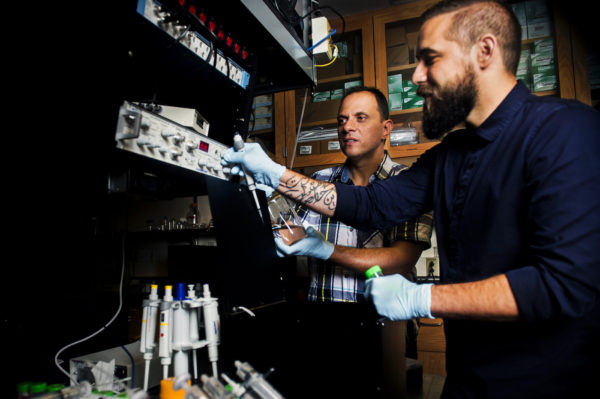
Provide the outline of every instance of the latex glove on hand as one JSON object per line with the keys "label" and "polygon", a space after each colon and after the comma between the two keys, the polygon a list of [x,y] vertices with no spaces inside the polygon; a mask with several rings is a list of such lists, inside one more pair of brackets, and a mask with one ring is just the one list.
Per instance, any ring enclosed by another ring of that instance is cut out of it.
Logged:
{"label": "latex glove on hand", "polygon": [[324,260],[328,260],[334,250],[334,244],[326,240],[324,236],[318,231],[311,227],[306,228],[306,237],[289,246],[285,244],[281,238],[275,238],[275,242],[278,250],[277,250],[279,257],[288,256],[296,256],[305,255]]}
{"label": "latex glove on hand", "polygon": [[267,191],[265,185],[271,189],[276,189],[286,168],[282,165],[278,164],[271,160],[258,143],[246,143],[243,151],[236,152],[233,148],[229,148],[223,153],[221,163],[222,165],[232,167],[231,173],[243,175],[242,169],[251,174],[254,178],[257,188]]}
{"label": "latex glove on hand", "polygon": [[374,304],[379,314],[393,320],[408,320],[421,317],[433,318],[430,312],[431,306],[431,286],[434,284],[417,284],[410,281],[398,274],[368,279],[366,282],[366,295]]}

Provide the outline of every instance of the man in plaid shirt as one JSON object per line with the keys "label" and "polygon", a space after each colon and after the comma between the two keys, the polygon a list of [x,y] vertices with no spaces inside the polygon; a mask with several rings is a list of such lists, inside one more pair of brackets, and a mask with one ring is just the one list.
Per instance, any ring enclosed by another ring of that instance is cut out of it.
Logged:
{"label": "man in plaid shirt", "polygon": [[[348,394],[352,397],[385,397],[392,393],[389,388],[383,388],[381,363],[382,357],[393,356],[391,347],[386,345],[385,353],[381,353],[381,329],[376,322],[379,318],[371,304],[366,303],[364,295],[365,285],[364,272],[373,265],[380,265],[384,274],[400,273],[413,280],[416,276],[415,265],[423,250],[429,247],[432,230],[432,218],[430,214],[384,230],[361,231],[300,206],[297,211],[305,227],[309,226],[308,237],[290,246],[277,242],[278,249],[288,255],[307,255],[310,280],[306,307],[302,307],[299,315],[301,354],[317,354],[326,358],[319,360],[310,355],[306,369],[312,370],[311,381],[316,382],[312,387],[322,386],[318,393],[310,392],[313,397]],[[373,88],[359,87],[347,92],[341,104],[338,116],[338,135],[342,151],[347,157],[346,163],[316,172],[311,178],[323,181],[357,185],[363,185],[401,173],[408,167],[393,162],[383,147],[393,127],[387,101],[380,91]],[[414,331],[410,322],[408,334]],[[396,357],[403,360],[401,350]],[[330,386],[332,392],[323,392]],[[322,383],[316,383],[322,377]]]}

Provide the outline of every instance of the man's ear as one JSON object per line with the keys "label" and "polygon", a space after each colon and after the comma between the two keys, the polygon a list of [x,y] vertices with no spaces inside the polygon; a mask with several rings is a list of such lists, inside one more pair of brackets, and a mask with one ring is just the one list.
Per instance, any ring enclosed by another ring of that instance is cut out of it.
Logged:
{"label": "man's ear", "polygon": [[387,138],[388,138],[390,134],[393,129],[394,122],[390,119],[383,121],[383,127],[382,134],[381,138],[384,143]]}
{"label": "man's ear", "polygon": [[494,35],[490,34],[486,34],[480,38],[474,47],[475,55],[476,62],[480,69],[485,69],[489,67],[499,56],[498,45],[497,39]]}

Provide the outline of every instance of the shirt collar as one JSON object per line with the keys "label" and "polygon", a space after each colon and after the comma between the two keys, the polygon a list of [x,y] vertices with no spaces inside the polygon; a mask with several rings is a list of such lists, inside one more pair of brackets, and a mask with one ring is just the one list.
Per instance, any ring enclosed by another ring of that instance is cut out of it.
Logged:
{"label": "shirt collar", "polygon": [[511,120],[510,116],[514,115],[521,108],[523,103],[530,94],[529,89],[519,80],[506,97],[487,119],[483,123],[479,128],[475,129],[477,135],[490,142],[495,140],[502,132],[510,122]]}
{"label": "shirt collar", "polygon": [[[384,158],[375,172],[371,175],[369,179],[369,184],[376,179],[384,179],[388,177],[394,164],[386,149],[385,151]],[[338,172],[334,180],[346,184],[352,183],[350,175],[350,170],[348,166],[348,159],[342,166]]]}

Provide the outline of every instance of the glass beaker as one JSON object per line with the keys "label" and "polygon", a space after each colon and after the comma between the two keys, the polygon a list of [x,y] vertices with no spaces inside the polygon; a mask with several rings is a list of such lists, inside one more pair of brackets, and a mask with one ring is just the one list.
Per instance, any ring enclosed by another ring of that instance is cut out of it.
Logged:
{"label": "glass beaker", "polygon": [[279,237],[287,245],[291,245],[306,236],[306,232],[299,219],[295,211],[293,202],[281,194],[277,194],[268,199],[268,208],[274,237]]}

